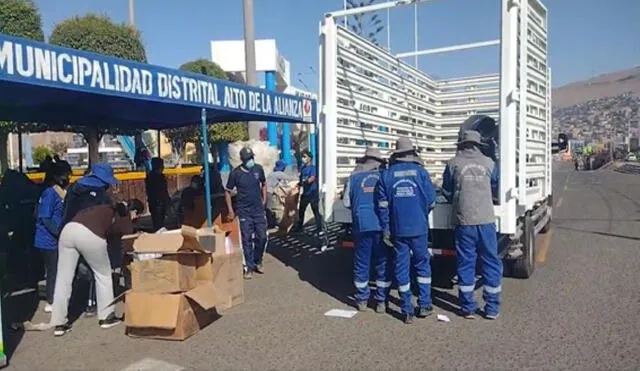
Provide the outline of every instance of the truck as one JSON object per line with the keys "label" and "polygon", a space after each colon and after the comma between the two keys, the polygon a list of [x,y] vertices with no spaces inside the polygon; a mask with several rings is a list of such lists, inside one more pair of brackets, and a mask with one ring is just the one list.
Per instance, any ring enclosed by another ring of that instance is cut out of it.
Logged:
{"label": "truck", "polygon": [[[551,74],[547,57],[547,9],[540,0],[499,0],[499,35],[498,39],[393,55],[390,49],[379,46],[350,30],[342,19],[349,16],[427,2],[423,0],[399,0],[328,13],[320,23],[318,158],[321,205],[327,222],[339,223],[343,227],[339,242],[344,247],[352,246],[350,235],[351,214],[341,201],[345,182],[368,146],[379,147],[383,153],[393,151],[397,137],[406,136],[413,141],[435,185],[440,186],[447,161],[454,156],[461,123],[471,115],[484,115],[496,121],[493,135],[485,130],[483,134],[495,142],[495,158],[500,174],[498,194],[494,206],[501,255],[505,262],[505,272],[513,277],[529,278],[535,270],[536,236],[550,230],[553,206],[552,187]],[[437,78],[404,61],[407,57],[454,52],[484,47],[494,47],[499,50],[499,70],[492,74],[446,78]],[[437,204],[429,216],[430,237],[429,248],[435,259],[455,256],[451,205],[438,190]]]}

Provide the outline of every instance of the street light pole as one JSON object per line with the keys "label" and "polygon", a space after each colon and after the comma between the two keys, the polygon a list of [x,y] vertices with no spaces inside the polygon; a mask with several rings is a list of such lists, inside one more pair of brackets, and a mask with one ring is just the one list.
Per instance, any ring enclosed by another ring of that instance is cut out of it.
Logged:
{"label": "street light pole", "polygon": [[135,24],[135,17],[134,0],[128,0],[129,14],[129,25],[132,26]]}
{"label": "street light pole", "polygon": [[[255,45],[254,22],[253,0],[243,0],[244,22],[245,61],[245,77],[247,85],[252,86],[256,86],[256,64]],[[261,124],[258,122],[248,122],[248,133],[250,139],[260,139],[260,134]]]}

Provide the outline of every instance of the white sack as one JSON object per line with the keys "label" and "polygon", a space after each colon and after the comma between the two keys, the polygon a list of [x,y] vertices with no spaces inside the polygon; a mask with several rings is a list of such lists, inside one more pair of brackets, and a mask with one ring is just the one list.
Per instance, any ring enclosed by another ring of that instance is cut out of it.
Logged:
{"label": "white sack", "polygon": [[245,142],[240,141],[232,143],[230,143],[228,147],[230,164],[234,168],[240,165],[241,161],[239,155],[240,150],[244,147],[249,147],[253,150],[255,157],[255,162],[263,167],[265,171],[265,175],[271,173],[276,162],[279,158],[279,150],[274,147],[270,147],[267,141],[250,140]]}

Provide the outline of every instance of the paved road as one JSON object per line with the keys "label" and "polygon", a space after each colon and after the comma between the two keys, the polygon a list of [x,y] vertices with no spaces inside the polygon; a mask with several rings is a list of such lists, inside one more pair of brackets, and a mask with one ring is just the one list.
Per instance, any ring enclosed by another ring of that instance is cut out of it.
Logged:
{"label": "paved road", "polygon": [[348,308],[343,302],[350,291],[349,255],[333,250],[321,255],[312,248],[292,240],[272,248],[267,264],[267,274],[246,284],[247,301],[189,340],[181,343],[127,339],[122,328],[99,330],[94,320],[80,319],[69,335],[57,340],[49,333],[28,333],[23,337],[12,357],[12,370],[55,369],[168,369],[453,369],[496,370],[500,369],[565,370],[638,369],[640,365],[640,321],[637,316],[640,300],[640,177],[608,171],[575,173],[568,164],[559,166],[554,175],[556,209],[553,232],[539,240],[538,267],[530,280],[506,279],[503,285],[503,311],[499,320],[492,322],[480,319],[473,321],[460,319],[450,311],[455,308],[455,291],[444,287],[436,288],[438,312],[449,316],[453,322],[442,323],[433,318],[418,321],[412,326],[406,326],[391,315],[378,315],[373,312],[359,314],[353,319],[324,318],[323,313],[331,308]]}

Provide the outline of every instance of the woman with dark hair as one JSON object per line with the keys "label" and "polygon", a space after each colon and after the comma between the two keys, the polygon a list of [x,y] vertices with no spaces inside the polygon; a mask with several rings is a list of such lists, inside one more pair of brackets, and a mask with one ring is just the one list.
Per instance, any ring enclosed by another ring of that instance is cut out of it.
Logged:
{"label": "woman with dark hair", "polygon": [[34,245],[42,254],[45,266],[46,276],[46,304],[44,311],[48,313],[52,312],[52,305],[54,297],[54,290],[57,268],[58,252],[57,248],[58,242],[58,237],[62,226],[63,210],[63,201],[66,195],[66,189],[69,183],[69,179],[71,174],[66,167],[61,164],[54,163],[50,168],[46,178],[48,178],[50,183],[40,196],[39,202],[36,208],[36,228],[35,232]]}

